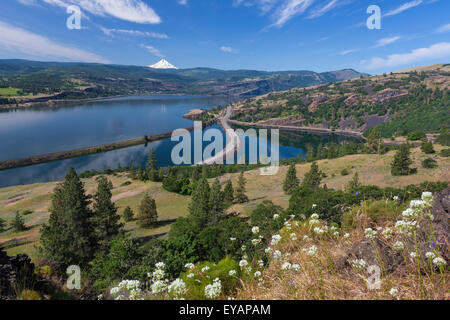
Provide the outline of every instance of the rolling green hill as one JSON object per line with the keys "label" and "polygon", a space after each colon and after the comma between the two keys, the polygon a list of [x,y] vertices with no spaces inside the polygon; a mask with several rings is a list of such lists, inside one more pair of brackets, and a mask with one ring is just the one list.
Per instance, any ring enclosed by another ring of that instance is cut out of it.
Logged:
{"label": "rolling green hill", "polygon": [[309,71],[294,71],[272,72],[248,70],[227,71],[208,68],[203,68],[172,70],[151,69],[146,67],[79,63],[38,62],[22,60],[0,60],[0,87],[9,94],[4,96],[0,90],[0,105],[45,102],[51,100],[85,99],[123,95],[154,94],[158,93],[175,94],[222,95],[240,98],[249,97],[275,91],[320,84],[360,77],[360,73],[351,69],[321,73]]}

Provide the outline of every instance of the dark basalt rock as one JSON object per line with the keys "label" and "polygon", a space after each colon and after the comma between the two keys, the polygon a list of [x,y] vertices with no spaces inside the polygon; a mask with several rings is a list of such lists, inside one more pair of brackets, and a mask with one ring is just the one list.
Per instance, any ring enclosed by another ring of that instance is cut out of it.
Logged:
{"label": "dark basalt rock", "polygon": [[[445,259],[448,265],[450,261],[450,238],[449,229],[450,207],[450,187],[444,190],[435,194],[432,208],[428,210],[434,217],[430,227],[430,220],[422,220],[421,227],[417,233],[416,241],[411,237],[404,240],[405,246],[409,247],[409,251],[418,251],[422,265],[428,263],[424,253],[433,251],[437,248],[441,257]],[[355,243],[345,256],[340,259],[337,264],[340,268],[350,267],[350,261],[357,259],[364,259],[368,266],[373,265],[378,265],[387,272],[394,272],[404,261],[401,251],[396,251],[379,239],[371,240],[364,239]],[[429,238],[429,230],[433,230],[434,241]],[[380,258],[382,262],[380,265]]]}
{"label": "dark basalt rock", "polygon": [[34,265],[26,254],[18,254],[20,255],[9,257],[0,247],[0,300],[5,299],[15,299],[15,288],[33,287],[35,283]]}

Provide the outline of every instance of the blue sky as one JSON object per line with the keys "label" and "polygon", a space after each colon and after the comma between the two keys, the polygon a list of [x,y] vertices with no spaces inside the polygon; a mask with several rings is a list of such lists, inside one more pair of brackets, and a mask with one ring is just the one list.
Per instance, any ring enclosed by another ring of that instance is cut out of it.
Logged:
{"label": "blue sky", "polygon": [[[409,67],[450,61],[450,0],[211,0],[1,0],[0,5],[0,58],[21,58],[46,61],[80,61],[135,65],[150,65],[163,58],[180,68],[209,67],[224,69],[290,70],[326,71],[349,68],[373,74],[403,69]],[[66,21],[70,14],[66,13],[67,5],[79,5],[82,13],[80,30],[66,28]],[[381,10],[381,29],[369,30],[365,23],[370,15],[366,11],[370,5],[378,5]]]}

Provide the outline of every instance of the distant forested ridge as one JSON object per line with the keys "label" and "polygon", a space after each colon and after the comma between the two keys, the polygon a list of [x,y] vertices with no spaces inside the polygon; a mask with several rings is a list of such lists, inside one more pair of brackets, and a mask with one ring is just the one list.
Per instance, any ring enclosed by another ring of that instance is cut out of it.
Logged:
{"label": "distant forested ridge", "polygon": [[23,60],[0,60],[0,104],[16,104],[40,102],[55,100],[85,99],[125,95],[154,94],[162,93],[167,94],[222,95],[238,98],[246,98],[275,91],[321,84],[360,77],[360,73],[351,69],[320,73],[309,71],[294,71],[272,72],[248,70],[227,71],[208,68],[202,68],[171,70],[162,70],[136,66],[111,65],[76,63],[39,62]]}
{"label": "distant forested ridge", "polygon": [[306,88],[292,89],[287,91],[272,93],[246,100],[237,104],[231,119],[251,124],[308,127],[369,132],[371,128],[378,126],[383,137],[400,136],[415,132],[437,132],[448,127],[450,120],[449,96],[450,78],[450,64],[439,64],[405,71],[332,83]]}

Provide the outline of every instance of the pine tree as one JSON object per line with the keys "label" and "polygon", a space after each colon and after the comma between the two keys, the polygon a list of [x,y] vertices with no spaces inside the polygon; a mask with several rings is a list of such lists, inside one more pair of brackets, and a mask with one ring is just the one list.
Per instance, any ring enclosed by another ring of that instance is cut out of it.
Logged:
{"label": "pine tree", "polygon": [[286,194],[292,194],[299,185],[299,180],[297,177],[296,169],[295,164],[291,164],[287,172],[283,185],[283,189]]}
{"label": "pine tree", "polygon": [[156,204],[155,200],[147,193],[146,193],[143,200],[141,201],[139,209],[139,213],[137,216],[137,223],[140,227],[144,228],[148,228],[153,226],[156,224],[158,217],[157,211]]}
{"label": "pine tree", "polygon": [[411,172],[411,168],[409,167],[412,163],[412,160],[410,158],[410,150],[408,144],[401,144],[400,148],[394,157],[394,159],[391,165],[391,174],[394,176],[400,176],[409,175]]}
{"label": "pine tree", "polygon": [[234,197],[237,203],[244,203],[250,201],[245,193],[246,191],[245,187],[246,183],[246,180],[242,171],[239,176],[237,180],[237,186],[235,190],[235,197]]}
{"label": "pine tree", "polygon": [[137,172],[137,179],[141,181],[145,181],[146,179],[146,175],[143,169],[142,165],[140,165]]}
{"label": "pine tree", "polygon": [[234,191],[233,186],[231,180],[228,180],[228,181],[224,188],[223,195],[225,203],[228,206],[232,204],[234,200]]}
{"label": "pine tree", "polygon": [[123,215],[123,217],[124,221],[129,222],[133,220],[134,218],[134,214],[132,210],[128,205],[124,210]]}
{"label": "pine tree", "polygon": [[307,149],[306,156],[305,158],[307,162],[311,162],[315,160],[316,158],[315,151],[313,146],[308,146]]}
{"label": "pine tree", "polygon": [[11,226],[14,231],[15,232],[19,232],[23,231],[27,229],[25,225],[23,217],[18,213],[20,212],[16,212],[16,214],[12,222],[11,221]]}
{"label": "pine tree", "polygon": [[319,170],[318,166],[316,162],[312,162],[310,171],[306,173],[303,181],[302,186],[314,188],[315,189],[319,188],[322,178],[322,174]]}
{"label": "pine tree", "polygon": [[135,180],[137,175],[136,170],[134,163],[131,163],[129,167],[129,173],[128,177],[131,179]]}
{"label": "pine tree", "polygon": [[98,188],[96,193],[94,196],[94,202],[93,206],[94,210],[94,216],[93,220],[95,225],[96,234],[99,242],[103,243],[110,240],[117,235],[123,226],[119,221],[120,217],[117,213],[117,209],[115,205],[111,200],[112,195],[111,190],[112,183],[102,175],[97,179],[98,183]]}
{"label": "pine tree", "polygon": [[373,154],[380,153],[381,149],[382,142],[381,135],[379,129],[376,127],[371,130],[371,131],[367,139],[365,146],[367,152]]}
{"label": "pine tree", "polygon": [[197,183],[192,193],[192,197],[189,206],[189,212],[191,216],[195,217],[200,225],[203,226],[207,224],[208,217],[210,210],[210,194],[211,192],[209,184],[206,178],[201,178]]}
{"label": "pine tree", "polygon": [[92,222],[92,212],[89,208],[89,199],[85,192],[83,184],[80,180],[73,168],[71,168],[65,178],[64,182],[58,184],[54,191],[50,210],[51,214],[49,220],[49,225],[44,225],[41,231],[41,244],[43,245],[44,253],[51,259],[68,264],[73,264],[80,265],[87,264],[92,258],[97,247],[97,243],[94,230],[94,226]]}
{"label": "pine tree", "polygon": [[215,226],[218,222],[224,218],[225,203],[224,202],[223,194],[221,191],[220,181],[216,178],[211,187],[210,195],[209,200],[209,214],[207,217],[207,226]]}
{"label": "pine tree", "polygon": [[159,179],[159,177],[157,163],[155,150],[152,148],[150,152],[149,157],[147,162],[146,167],[147,176],[150,181],[158,181]]}
{"label": "pine tree", "polygon": [[347,186],[347,190],[353,190],[357,188],[361,185],[359,181],[359,176],[357,172],[356,172],[353,177],[349,182]]}

